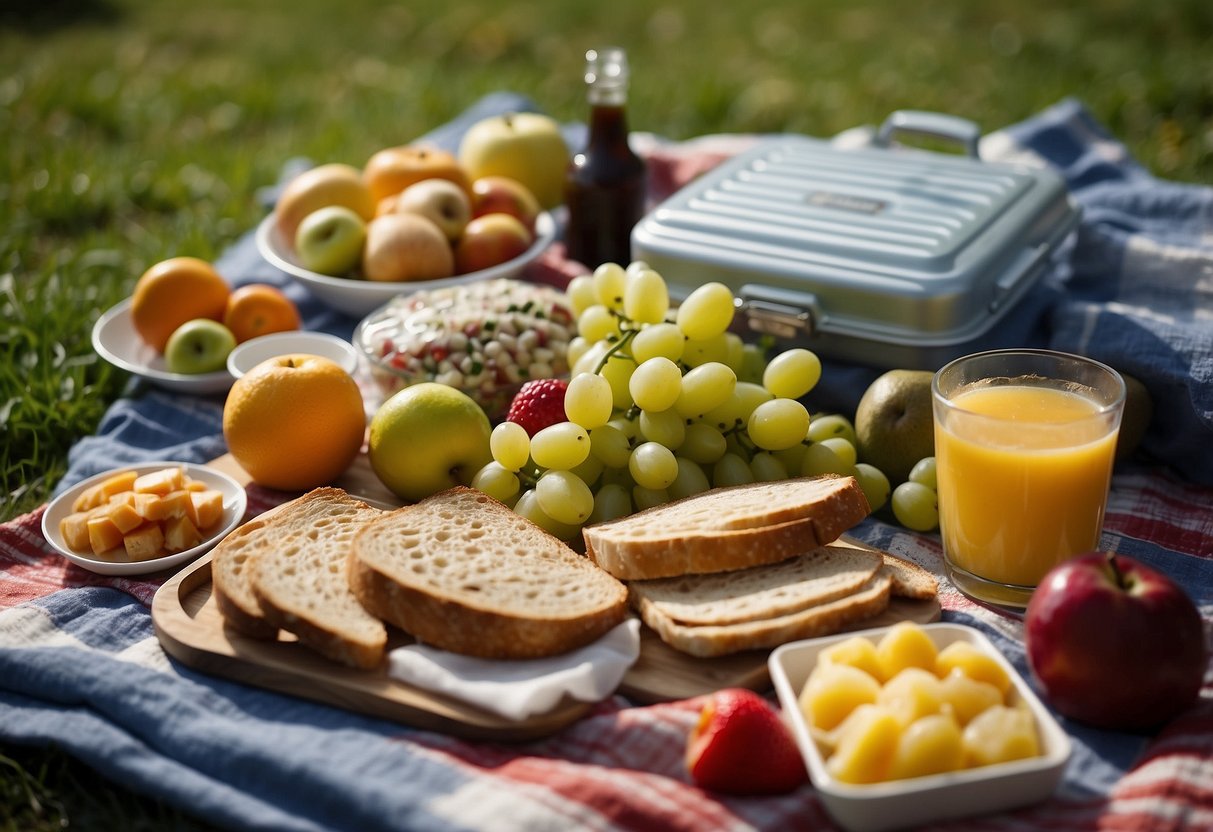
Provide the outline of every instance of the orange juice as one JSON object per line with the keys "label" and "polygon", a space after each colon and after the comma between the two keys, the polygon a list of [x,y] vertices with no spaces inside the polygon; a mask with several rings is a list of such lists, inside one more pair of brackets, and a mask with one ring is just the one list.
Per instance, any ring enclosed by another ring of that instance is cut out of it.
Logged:
{"label": "orange juice", "polygon": [[974,575],[1003,584],[1034,587],[1051,567],[1071,556],[1098,547],[1117,438],[1116,424],[1100,417],[1101,404],[1079,393],[1051,387],[1012,384],[971,387],[950,398],[957,411],[946,421],[936,420],[935,435],[941,534],[950,563]]}

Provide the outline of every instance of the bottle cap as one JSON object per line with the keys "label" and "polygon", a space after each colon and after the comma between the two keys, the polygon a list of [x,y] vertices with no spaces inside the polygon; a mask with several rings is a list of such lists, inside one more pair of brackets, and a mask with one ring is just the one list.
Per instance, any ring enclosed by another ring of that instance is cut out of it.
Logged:
{"label": "bottle cap", "polygon": [[586,53],[585,81],[595,98],[606,103],[620,103],[626,94],[629,78],[629,68],[625,50],[617,47],[607,47],[596,49],[590,49]]}

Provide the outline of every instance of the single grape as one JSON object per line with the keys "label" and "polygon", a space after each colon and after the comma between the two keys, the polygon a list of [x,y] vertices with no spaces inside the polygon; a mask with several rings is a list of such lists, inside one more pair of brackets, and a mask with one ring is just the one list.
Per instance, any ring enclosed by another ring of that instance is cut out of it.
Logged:
{"label": "single grape", "polygon": [[670,497],[666,489],[652,489],[637,485],[632,490],[632,498],[638,510],[654,507],[669,502]]}
{"label": "single grape", "polygon": [[607,424],[617,429],[626,437],[631,440],[635,440],[639,435],[639,430],[637,418],[631,418],[623,413],[617,412]]}
{"label": "single grape", "polygon": [[851,467],[844,464],[837,454],[827,446],[820,443],[812,443],[807,447],[802,460],[801,471],[801,476],[814,476],[829,473],[845,475],[850,473]]}
{"label": "single grape", "polygon": [[853,424],[844,416],[837,414],[826,414],[813,417],[809,429],[808,438],[815,443],[830,438],[842,438],[857,446],[858,442]]}
{"label": "single grape", "polygon": [[519,497],[513,508],[515,512],[561,540],[569,541],[580,534],[581,525],[576,524],[566,524],[556,520],[544,512],[540,506],[534,489],[526,489]]}
{"label": "single grape", "polygon": [[609,381],[601,376],[593,373],[581,373],[572,377],[565,392],[564,405],[565,414],[569,421],[573,422],[588,430],[604,425],[611,418],[613,411],[613,394]]}
{"label": "single grape", "polygon": [[799,474],[802,468],[803,459],[807,451],[808,444],[802,441],[788,448],[780,449],[773,452],[773,454],[784,466],[790,477],[794,473]]}
{"label": "single grape", "polygon": [[728,328],[732,321],[735,309],[733,292],[724,284],[717,282],[708,282],[694,289],[678,308],[676,315],[676,323],[689,340],[702,340],[723,334]]}
{"label": "single grape", "polygon": [[516,495],[520,488],[520,482],[516,473],[502,466],[499,462],[494,461],[488,463],[477,472],[472,481],[471,486],[502,502],[506,502]]}
{"label": "single grape", "polygon": [[647,262],[642,260],[632,260],[625,269],[625,274],[629,279],[643,271],[652,269]]}
{"label": "single grape", "polygon": [[531,457],[537,465],[545,469],[567,470],[575,467],[584,461],[590,450],[590,441],[588,433],[579,425],[567,421],[550,426],[539,431],[530,439]]}
{"label": "single grape", "polygon": [[530,437],[521,425],[513,422],[505,421],[494,427],[490,436],[490,449],[493,459],[507,470],[516,472],[526,465],[530,455]]}
{"label": "single grape", "polygon": [[776,355],[769,363],[763,372],[762,383],[774,396],[798,399],[813,389],[821,378],[822,368],[819,358],[811,351],[801,348],[793,348]]}
{"label": "single grape", "polygon": [[580,335],[575,335],[569,342],[566,348],[566,357],[568,365],[571,367],[575,366],[586,352],[591,348],[592,342]]}
{"label": "single grape", "polygon": [[700,465],[693,461],[681,456],[677,456],[678,474],[667,490],[671,499],[679,499],[709,490],[711,486],[709,479]]}
{"label": "single grape", "polygon": [[667,358],[659,356],[647,360],[637,366],[629,380],[629,389],[633,402],[643,410],[657,412],[664,411],[672,407],[679,398],[683,384],[683,376],[680,368],[675,362]]}
{"label": "single grape", "polygon": [[727,365],[717,362],[710,362],[689,370],[681,379],[681,388],[674,405],[675,410],[685,418],[698,418],[727,402],[736,388],[736,375]]}
{"label": "single grape", "polygon": [[577,319],[577,326],[578,334],[585,338],[591,343],[619,336],[620,332],[618,318],[605,305],[597,304],[586,309]]}
{"label": "single grape", "polygon": [[535,493],[539,506],[544,513],[556,521],[570,525],[582,524],[590,515],[594,506],[594,496],[587,484],[570,471],[558,470],[548,470],[537,480],[535,487]]}
{"label": "single grape", "polygon": [[695,422],[686,427],[684,440],[678,449],[679,454],[699,464],[714,464],[726,451],[726,441],[722,433],[716,427],[700,422]]}
{"label": "single grape", "polygon": [[707,339],[689,339],[685,340],[681,362],[689,367],[697,367],[710,362],[715,362],[727,365],[727,360],[729,356],[729,345],[725,334],[720,334]]}
{"label": "single grape", "polygon": [[684,419],[672,410],[661,411],[654,413],[642,410],[638,421],[641,435],[645,440],[657,442],[672,450],[678,450],[685,440],[687,427]]}
{"label": "single grape", "polygon": [[712,471],[712,484],[718,487],[723,486],[747,484],[755,481],[753,473],[745,459],[737,454],[730,452],[723,455],[715,464]]}
{"label": "single grape", "polygon": [[616,354],[609,359],[600,371],[600,375],[607,380],[611,387],[613,407],[618,410],[627,410],[633,403],[630,390],[630,379],[637,367],[635,363],[629,358]]}
{"label": "single grape", "polygon": [[624,268],[615,263],[606,262],[598,266],[592,275],[592,279],[598,303],[613,311],[622,311],[627,281],[627,276]]}
{"label": "single grape", "polygon": [[569,470],[583,481],[592,489],[599,479],[605,468],[605,464],[591,453],[582,463]]}
{"label": "single grape", "polygon": [[920,483],[914,482],[903,482],[892,491],[891,503],[894,516],[903,526],[914,531],[927,532],[937,528],[939,517],[936,491]]}
{"label": "single grape", "polygon": [[807,409],[798,400],[785,398],[776,398],[756,406],[747,421],[747,433],[755,445],[766,450],[776,450],[790,447],[801,442],[805,439],[809,425],[809,415]]}
{"label": "single grape", "polygon": [[755,480],[761,482],[780,481],[788,478],[788,470],[782,461],[771,452],[767,451],[762,451],[754,454],[749,464]]}
{"label": "single grape", "polygon": [[663,322],[670,306],[667,284],[661,275],[651,269],[642,269],[629,276],[625,289],[623,310],[626,317],[635,322],[646,324],[654,324]]}
{"label": "single grape", "polygon": [[631,447],[629,437],[611,422],[589,431],[591,446],[591,454],[607,466],[616,468],[625,467],[631,455]]}
{"label": "single grape", "polygon": [[666,447],[650,440],[641,444],[634,449],[629,460],[628,469],[637,485],[653,490],[662,490],[668,487],[677,476],[678,468],[673,452]]}
{"label": "single grape", "polygon": [[636,333],[631,344],[632,358],[639,364],[656,357],[663,357],[676,362],[682,359],[686,338],[674,323],[663,322],[646,326]]}
{"label": "single grape", "polygon": [[591,342],[587,341],[588,345],[575,361],[570,360],[570,377],[583,373],[596,373],[600,364],[604,361],[613,344],[605,340]]}
{"label": "single grape", "polygon": [[571,280],[566,289],[566,294],[575,317],[579,317],[587,308],[599,303],[593,280],[590,275],[579,275]]}
{"label": "single grape", "polygon": [[933,490],[937,490],[937,481],[936,460],[934,456],[923,458],[913,466],[908,476],[909,481],[919,483]]}
{"label": "single grape", "polygon": [[602,486],[594,496],[594,508],[585,524],[602,522],[630,515],[633,509],[631,495],[631,488],[615,483],[609,483]]}
{"label": "single grape", "polygon": [[734,371],[735,375],[739,375],[743,369],[745,358],[745,345],[740,336],[732,332],[726,332],[724,335],[726,346],[726,355],[723,361],[728,367]]}
{"label": "single grape", "polygon": [[741,368],[737,373],[739,381],[760,384],[767,362],[764,350],[756,344],[745,343],[743,347],[743,355]]}
{"label": "single grape", "polygon": [[857,461],[857,453],[855,445],[846,439],[841,437],[830,437],[832,438],[823,439],[819,444],[829,448],[838,456],[845,466],[849,468],[855,465]]}
{"label": "single grape", "polygon": [[870,505],[871,511],[875,512],[884,506],[890,495],[890,484],[887,477],[877,468],[867,463],[857,463],[854,468],[853,475],[864,492]]}
{"label": "single grape", "polygon": [[719,405],[706,412],[702,417],[703,421],[714,426],[723,431],[746,424],[754,409],[761,403],[773,400],[773,396],[761,385],[747,382],[736,382],[733,393]]}

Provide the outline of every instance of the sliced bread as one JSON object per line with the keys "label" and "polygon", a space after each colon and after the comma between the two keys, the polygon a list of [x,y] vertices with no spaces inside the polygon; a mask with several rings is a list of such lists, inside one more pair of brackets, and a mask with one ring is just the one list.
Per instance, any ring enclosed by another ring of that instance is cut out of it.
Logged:
{"label": "sliced bread", "polygon": [[724,625],[777,617],[840,598],[860,590],[882,566],[882,557],[874,551],[840,546],[819,548],[780,562],[739,571],[630,582],[629,587],[631,603],[637,606],[641,597],[672,622],[689,625]]}
{"label": "sliced bread", "polygon": [[882,551],[883,568],[892,578],[892,596],[918,600],[926,600],[936,597],[938,592],[938,582],[934,575],[917,564]]}
{"label": "sliced bread", "polygon": [[267,531],[275,516],[280,514],[291,515],[299,498],[262,514],[232,531],[216,545],[211,554],[212,594],[225,625],[244,635],[261,639],[275,639],[278,633],[278,627],[268,622],[252,590],[249,565],[250,560],[267,539],[272,539],[273,531]]}
{"label": "sliced bread", "polygon": [[291,512],[274,518],[245,568],[264,618],[270,623],[297,636],[301,643],[329,658],[359,669],[370,669],[382,664],[386,653],[387,633],[383,622],[366,611],[348,587],[347,564],[355,533],[366,523],[383,513],[337,488],[319,488],[303,496]]}
{"label": "sliced bread", "polygon": [[828,475],[719,488],[582,529],[588,555],[602,568],[621,580],[640,580],[736,570],[785,560],[831,542],[868,515],[870,507],[855,478]]}
{"label": "sliced bread", "polygon": [[770,649],[790,641],[833,633],[879,614],[889,606],[891,579],[888,574],[878,571],[860,590],[844,597],[783,615],[754,621],[719,625],[690,625],[678,623],[662,613],[647,599],[639,596],[637,609],[642,619],[663,641],[676,650],[698,657],[715,657],[753,649]]}
{"label": "sliced bread", "polygon": [[476,489],[456,487],[382,516],[365,525],[355,536],[349,574],[351,588],[363,605],[374,614],[432,646],[461,654],[498,659],[528,659],[560,654],[592,642],[624,620],[627,614],[627,592],[624,585],[542,529]]}

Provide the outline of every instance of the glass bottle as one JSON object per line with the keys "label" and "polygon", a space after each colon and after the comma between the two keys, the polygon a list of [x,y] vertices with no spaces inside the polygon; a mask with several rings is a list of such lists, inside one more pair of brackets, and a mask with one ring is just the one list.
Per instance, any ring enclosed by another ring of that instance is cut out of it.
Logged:
{"label": "glass bottle", "polygon": [[613,47],[587,51],[585,79],[590,110],[590,120],[586,147],[573,157],[566,182],[565,195],[568,212],[565,239],[568,256],[592,269],[604,262],[615,262],[626,266],[631,260],[630,237],[633,226],[642,218],[645,210],[645,163],[629,148],[626,109],[629,74],[626,52]]}

